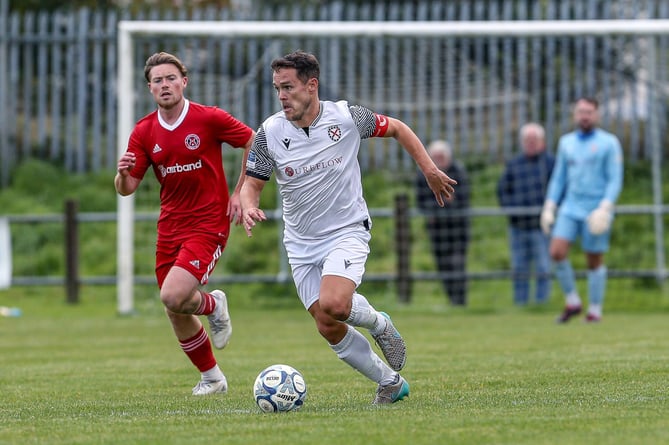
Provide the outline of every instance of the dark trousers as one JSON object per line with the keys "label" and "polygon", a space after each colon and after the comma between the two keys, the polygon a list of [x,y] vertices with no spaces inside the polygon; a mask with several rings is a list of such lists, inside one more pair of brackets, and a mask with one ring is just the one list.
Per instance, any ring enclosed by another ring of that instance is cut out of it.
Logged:
{"label": "dark trousers", "polygon": [[465,306],[467,301],[467,291],[466,262],[468,242],[468,229],[466,225],[443,222],[429,223],[427,227],[432,246],[432,251],[435,258],[437,269],[441,276],[444,290],[448,297],[451,304]]}

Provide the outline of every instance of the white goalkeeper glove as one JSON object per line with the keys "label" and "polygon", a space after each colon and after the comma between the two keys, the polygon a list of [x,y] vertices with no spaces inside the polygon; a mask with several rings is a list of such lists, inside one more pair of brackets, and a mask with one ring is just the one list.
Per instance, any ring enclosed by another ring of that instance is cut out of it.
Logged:
{"label": "white goalkeeper glove", "polygon": [[600,235],[608,231],[611,225],[612,219],[613,204],[609,201],[603,200],[596,209],[591,212],[586,219],[588,226],[590,232],[595,235]]}
{"label": "white goalkeeper glove", "polygon": [[553,225],[555,221],[555,216],[557,207],[556,203],[550,200],[546,200],[544,204],[541,214],[540,219],[540,223],[542,231],[546,234],[550,234]]}

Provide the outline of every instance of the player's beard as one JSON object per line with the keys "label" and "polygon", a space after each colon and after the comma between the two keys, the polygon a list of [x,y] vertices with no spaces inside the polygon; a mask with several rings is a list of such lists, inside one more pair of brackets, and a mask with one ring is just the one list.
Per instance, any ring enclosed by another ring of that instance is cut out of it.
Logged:
{"label": "player's beard", "polygon": [[[306,109],[306,107],[305,106],[301,106],[297,108],[293,105],[291,105],[290,110],[290,114],[286,114],[286,116],[288,120],[293,122],[297,122],[301,121],[304,117]],[[300,105],[304,105],[302,104],[297,104]]]}
{"label": "player's beard", "polygon": [[292,112],[289,114],[284,110],[285,115],[286,113],[286,117],[289,121],[294,122],[300,121],[304,115],[304,111],[300,112],[297,112],[296,109],[291,107],[290,111]]}
{"label": "player's beard", "polygon": [[589,133],[593,131],[595,127],[595,123],[591,121],[582,121],[578,123],[578,125],[579,129],[584,133]]}
{"label": "player's beard", "polygon": [[[293,102],[290,104],[291,115],[286,114],[286,117],[289,121],[297,123],[305,119],[305,116],[313,104],[313,100],[302,101]],[[306,126],[310,125],[311,122],[302,123]]]}

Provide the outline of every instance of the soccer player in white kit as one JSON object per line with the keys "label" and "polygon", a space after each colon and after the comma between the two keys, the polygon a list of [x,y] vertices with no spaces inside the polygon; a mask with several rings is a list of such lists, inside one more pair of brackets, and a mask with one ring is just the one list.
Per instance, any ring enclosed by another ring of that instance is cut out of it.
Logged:
{"label": "soccer player in white kit", "polygon": [[[281,196],[284,224],[284,242],[298,294],[302,302],[314,319],[318,330],[339,358],[378,385],[373,404],[393,403],[409,395],[409,383],[398,373],[406,363],[406,345],[387,314],[375,310],[364,296],[356,292],[363,276],[369,249],[370,231],[372,224],[362,190],[361,175],[357,157],[362,139],[373,137],[394,137],[416,161],[440,205],[454,193],[454,181],[435,165],[417,136],[407,125],[397,119],[374,113],[365,107],[350,105],[345,101],[320,101],[318,92],[320,68],[315,55],[301,51],[296,51],[272,61],[273,83],[283,110],[267,118],[259,129],[246,164],[246,177],[241,192],[244,227],[249,237],[256,223],[266,219],[264,212],[258,207],[261,192],[274,171]],[[367,328],[380,348],[388,364],[375,353],[367,339],[356,327]]]}

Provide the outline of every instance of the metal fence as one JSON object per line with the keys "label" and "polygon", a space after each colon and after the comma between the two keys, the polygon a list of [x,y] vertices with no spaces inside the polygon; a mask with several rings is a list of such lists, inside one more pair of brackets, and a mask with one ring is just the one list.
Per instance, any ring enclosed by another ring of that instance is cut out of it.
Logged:
{"label": "metal fence", "polygon": [[[323,39],[288,39],[282,44],[262,39],[242,40],[148,38],[138,44],[137,63],[138,98],[143,100],[141,70],[145,58],[154,50],[169,48],[179,53],[190,67],[192,80],[189,92],[192,100],[215,103],[234,112],[240,118],[254,127],[275,109],[267,74],[267,59],[293,46],[314,46],[329,62],[341,60],[346,64],[328,63],[322,77],[323,96],[345,98],[413,122],[417,131],[425,140],[447,136],[460,155],[481,155],[500,160],[514,151],[516,143],[513,126],[526,119],[536,119],[546,124],[549,147],[553,145],[558,134],[570,126],[567,109],[574,97],[587,92],[604,98],[604,124],[618,134],[634,159],[648,157],[647,119],[650,112],[666,116],[667,78],[667,51],[659,51],[655,73],[646,71],[649,47],[667,48],[667,36],[654,39],[618,37],[596,41],[589,37],[577,38],[513,39],[483,36],[476,38],[426,39],[410,42],[398,38],[380,42],[345,40],[338,43]],[[252,11],[197,9],[136,13],[82,9],[64,12],[9,13],[7,0],[0,0],[0,155],[0,186],[9,185],[12,168],[22,159],[34,156],[63,164],[68,170],[79,172],[113,168],[117,157],[116,113],[117,23],[121,20],[293,20],[298,27],[301,20],[386,21],[551,20],[669,18],[669,4],[664,1],[551,0],[537,3],[519,0],[446,2],[440,1],[396,2],[373,2],[359,6],[340,1],[305,7],[283,6]],[[364,168],[410,169],[410,164],[393,145],[394,156],[381,155],[379,151],[361,159]],[[151,108],[151,103],[139,101],[138,114]],[[220,85],[218,96],[209,95],[211,83]],[[374,59],[366,57],[373,50]]]}

